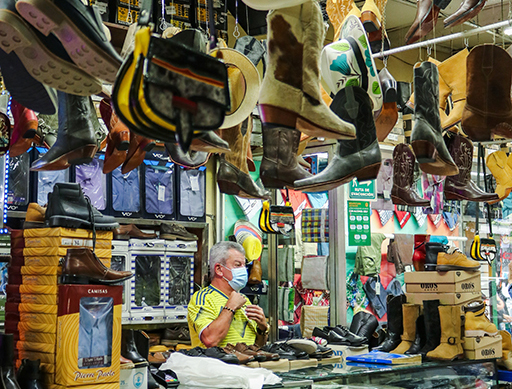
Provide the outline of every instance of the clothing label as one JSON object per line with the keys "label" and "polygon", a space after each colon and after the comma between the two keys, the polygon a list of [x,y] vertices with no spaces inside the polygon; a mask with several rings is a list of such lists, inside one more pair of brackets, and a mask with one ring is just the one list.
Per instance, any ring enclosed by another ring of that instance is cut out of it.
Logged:
{"label": "clothing label", "polygon": [[169,5],[171,6],[167,6],[165,7],[166,11],[166,14],[169,15],[176,15],[176,7],[173,5]]}
{"label": "clothing label", "polygon": [[384,199],[389,200],[390,198],[390,191],[388,190],[383,190],[383,195]]}
{"label": "clothing label", "polygon": [[200,190],[199,183],[199,176],[190,176],[190,180],[191,188],[192,191],[196,192]]}
{"label": "clothing label", "polygon": [[164,185],[160,185],[159,183],[158,188],[158,201],[165,201],[165,191],[166,187]]}
{"label": "clothing label", "polygon": [[377,282],[375,286],[376,295],[379,296],[381,293],[381,286],[380,282]]}

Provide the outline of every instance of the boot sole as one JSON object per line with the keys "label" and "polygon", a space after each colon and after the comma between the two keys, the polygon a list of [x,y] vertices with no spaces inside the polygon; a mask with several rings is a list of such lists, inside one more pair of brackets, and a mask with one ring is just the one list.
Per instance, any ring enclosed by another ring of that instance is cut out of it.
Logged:
{"label": "boot sole", "polygon": [[[219,189],[220,192],[229,195],[233,195],[249,199],[262,199],[262,197],[259,197],[251,195],[242,190],[238,185],[230,181],[221,180],[217,180],[218,185]],[[268,187],[262,179],[263,184],[267,189]],[[279,188],[284,188],[284,186]]]}
{"label": "boot sole", "polygon": [[[64,227],[73,228],[92,229],[92,225],[89,221],[69,216],[51,216],[49,219],[49,227]],[[99,230],[112,230],[118,227],[118,223],[95,223],[95,228]]]}
{"label": "boot sole", "polygon": [[366,32],[370,33],[378,31],[381,27],[381,23],[379,21],[377,17],[373,12],[369,11],[365,11],[361,13],[361,17],[360,19]]}
{"label": "boot sole", "polygon": [[128,277],[123,278],[118,280],[103,280],[94,278],[71,274],[62,274],[61,277],[61,284],[72,284],[89,285],[98,283],[103,284],[109,285],[118,283],[123,282],[135,276],[133,274]]}
{"label": "boot sole", "polygon": [[410,204],[406,202],[402,199],[393,195],[391,195],[392,203],[396,205],[400,205],[416,207],[420,206],[423,207],[428,207],[430,204],[430,202],[426,202],[424,205],[418,204]]}
{"label": "boot sole", "polygon": [[261,119],[262,123],[274,124],[296,129],[312,137],[318,137],[345,140],[351,140],[355,139],[355,130],[353,134],[345,134],[333,131],[327,128],[322,127],[317,124],[311,122],[307,119],[294,112],[278,107],[265,104],[260,104],[259,107]]}
{"label": "boot sole", "polygon": [[52,33],[59,39],[71,58],[79,68],[99,79],[112,83],[115,81],[117,72],[121,64],[106,53],[92,41],[76,26],[68,16],[50,1],[46,0],[21,0],[16,3],[16,8],[23,18],[42,33],[47,36]]}
{"label": "boot sole", "polygon": [[97,145],[93,145],[91,144],[76,150],[73,150],[65,154],[60,157],[55,159],[40,167],[31,167],[30,170],[33,171],[42,171],[61,170],[65,169],[71,165],[84,164],[91,162],[98,149]]}
{"label": "boot sole", "polygon": [[194,241],[198,240],[194,238],[189,238],[173,234],[161,234],[160,237],[161,239],[168,240],[175,240],[190,241]]}
{"label": "boot sole", "polygon": [[483,337],[487,335],[488,336],[496,336],[499,332],[500,331],[496,331],[495,333],[488,332],[481,330],[466,330],[465,332],[465,336],[468,337]]}
{"label": "boot sole", "polygon": [[444,272],[453,270],[472,271],[478,271],[480,268],[480,266],[476,267],[466,267],[454,265],[437,265],[437,271],[440,272]]}
{"label": "boot sole", "polygon": [[429,174],[449,176],[458,174],[458,168],[454,165],[452,166],[449,162],[442,159],[439,154],[434,144],[428,141],[422,140],[416,140],[412,142],[412,146],[421,170]]}
{"label": "boot sole", "polygon": [[501,200],[491,199],[487,199],[489,200],[483,199],[479,199],[471,198],[464,196],[462,196],[454,192],[450,192],[444,191],[444,195],[445,199],[450,200],[456,200],[460,201],[464,200],[467,201],[484,202],[495,201],[493,202],[498,202]]}
{"label": "boot sole", "polygon": [[485,6],[486,2],[486,0],[481,0],[479,3],[469,10],[460,15],[459,17],[450,22],[446,24],[444,24],[444,28],[447,28],[454,27],[458,25],[463,23],[468,20],[471,19],[479,13],[481,9]]}
{"label": "boot sole", "polygon": [[27,71],[38,81],[56,89],[64,92],[77,95],[88,96],[101,92],[102,88],[100,81],[95,79],[85,72],[74,65],[60,58],[47,49],[23,19],[8,10],[0,10],[0,36],[5,38],[0,39],[0,48],[7,53],[14,51],[23,64]]}

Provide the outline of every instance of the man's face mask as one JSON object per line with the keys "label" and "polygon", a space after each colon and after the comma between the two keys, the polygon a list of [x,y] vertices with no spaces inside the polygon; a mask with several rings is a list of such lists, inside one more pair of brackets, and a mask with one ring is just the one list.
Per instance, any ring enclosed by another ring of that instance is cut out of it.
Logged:
{"label": "man's face mask", "polygon": [[232,280],[228,280],[227,278],[223,276],[223,277],[233,289],[237,292],[238,292],[246,286],[248,280],[248,276],[247,269],[246,267],[235,268],[231,269],[221,264],[223,267],[231,271],[232,275]]}

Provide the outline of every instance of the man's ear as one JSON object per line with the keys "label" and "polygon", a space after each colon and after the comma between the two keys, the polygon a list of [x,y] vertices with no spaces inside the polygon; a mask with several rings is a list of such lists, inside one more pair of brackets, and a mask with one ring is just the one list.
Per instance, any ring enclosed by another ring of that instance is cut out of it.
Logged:
{"label": "man's ear", "polygon": [[222,267],[220,263],[216,263],[215,266],[215,274],[218,276],[223,277],[223,271]]}

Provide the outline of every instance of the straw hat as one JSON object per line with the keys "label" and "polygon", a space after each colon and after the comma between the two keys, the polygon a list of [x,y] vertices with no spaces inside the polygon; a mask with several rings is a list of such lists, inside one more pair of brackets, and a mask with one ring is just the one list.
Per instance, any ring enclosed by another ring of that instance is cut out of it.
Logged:
{"label": "straw hat", "polygon": [[299,5],[312,0],[242,0],[246,5],[256,10],[270,10],[284,8]]}

